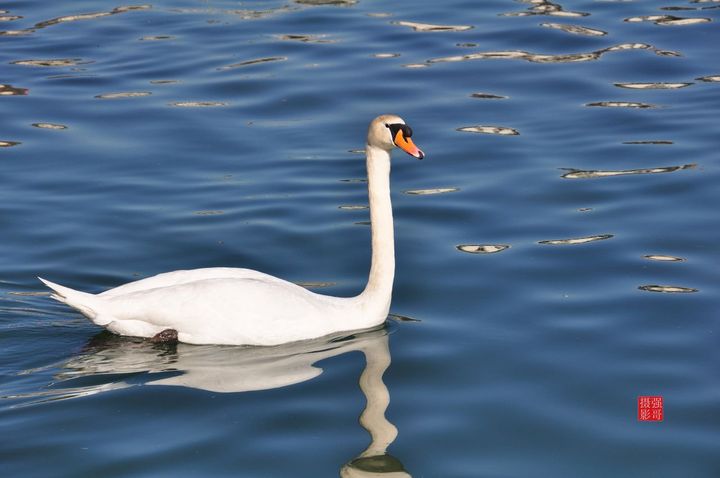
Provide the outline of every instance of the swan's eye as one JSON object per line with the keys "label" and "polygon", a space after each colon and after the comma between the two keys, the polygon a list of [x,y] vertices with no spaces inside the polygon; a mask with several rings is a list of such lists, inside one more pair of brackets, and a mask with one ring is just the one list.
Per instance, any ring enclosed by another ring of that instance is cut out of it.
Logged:
{"label": "swan's eye", "polygon": [[386,123],[385,124],[384,123],[385,127],[390,128],[390,125]]}

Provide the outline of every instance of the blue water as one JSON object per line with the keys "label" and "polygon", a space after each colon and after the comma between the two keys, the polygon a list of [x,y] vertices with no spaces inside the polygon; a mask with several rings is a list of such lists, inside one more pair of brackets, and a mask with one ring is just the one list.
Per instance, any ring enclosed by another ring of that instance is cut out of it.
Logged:
{"label": "blue water", "polygon": [[[546,2],[482,1],[162,1],[130,7],[98,1],[54,2],[3,2],[0,23],[0,230],[0,473],[4,476],[480,477],[711,477],[720,475],[720,328],[718,116],[720,112],[719,2],[589,1]],[[363,289],[370,259],[367,209],[342,207],[367,205],[362,150],[368,122],[380,113],[397,113],[408,121],[427,157],[422,163],[396,152],[393,170],[397,265],[392,314],[386,328],[357,335],[271,348],[170,346],[111,336],[48,296],[36,275],[92,293],[168,270],[216,266],[253,267],[331,294],[352,295]],[[663,422],[638,422],[637,396],[663,396]]]}

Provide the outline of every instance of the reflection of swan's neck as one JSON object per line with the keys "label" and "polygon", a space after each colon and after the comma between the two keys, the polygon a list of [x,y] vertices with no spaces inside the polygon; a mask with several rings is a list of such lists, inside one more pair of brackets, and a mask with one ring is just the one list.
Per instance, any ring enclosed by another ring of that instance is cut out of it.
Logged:
{"label": "reflection of swan's neck", "polygon": [[370,273],[367,285],[360,297],[366,306],[368,314],[386,316],[389,310],[393,285],[395,265],[393,220],[390,193],[390,152],[368,144],[366,148],[367,163],[368,189],[371,224],[371,236],[372,256]]}
{"label": "reflection of swan's neck", "polygon": [[390,402],[389,392],[382,378],[384,373],[391,363],[388,340],[374,340],[365,350],[366,366],[359,379],[359,385],[367,401],[366,407],[360,417],[360,424],[371,434],[371,444],[359,457],[382,455],[386,453],[386,449],[396,438],[398,432],[395,426],[386,419],[385,412]]}
{"label": "reflection of swan's neck", "polygon": [[360,417],[360,424],[367,430],[371,437],[371,441],[366,450],[341,468],[340,474],[342,478],[411,478],[410,474],[406,471],[400,461],[387,453],[387,449],[397,436],[398,432],[395,426],[386,419],[385,414],[390,401],[389,392],[382,378],[391,361],[388,341],[388,337],[384,336],[382,340],[374,340],[366,342],[360,347],[365,356],[366,364],[359,381],[360,387],[367,400],[366,406]]}

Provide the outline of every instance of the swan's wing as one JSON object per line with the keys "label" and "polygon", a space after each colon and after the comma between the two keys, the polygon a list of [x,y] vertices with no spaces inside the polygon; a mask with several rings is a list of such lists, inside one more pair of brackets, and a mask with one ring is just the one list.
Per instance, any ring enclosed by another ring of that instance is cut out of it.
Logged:
{"label": "swan's wing", "polygon": [[114,298],[132,293],[146,291],[152,289],[162,288],[180,285],[210,279],[258,279],[266,281],[282,281],[282,280],[270,275],[250,269],[236,268],[227,268],[220,267],[216,268],[206,268],[190,270],[181,270],[159,274],[154,276],[125,284],[99,294],[102,298]]}
{"label": "swan's wing", "polygon": [[231,344],[272,345],[326,335],[336,330],[338,318],[347,316],[348,301],[343,299],[319,295],[292,283],[275,278],[268,280],[260,278],[220,278],[216,277],[163,287],[158,287],[106,298],[102,297],[107,313],[115,319],[108,327],[111,331],[122,335],[151,336],[164,329],[171,328],[178,332],[180,341],[198,344]]}

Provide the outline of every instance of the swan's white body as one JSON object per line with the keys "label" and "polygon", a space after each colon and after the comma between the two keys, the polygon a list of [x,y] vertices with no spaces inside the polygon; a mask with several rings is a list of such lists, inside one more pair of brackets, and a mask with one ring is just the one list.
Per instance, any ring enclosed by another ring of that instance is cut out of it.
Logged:
{"label": "swan's white body", "polygon": [[[390,151],[395,145],[391,126],[404,125],[404,121],[396,116],[387,115],[376,118],[370,125],[366,153],[372,237],[372,263],[367,287],[358,296],[347,298],[333,297],[314,293],[292,283],[254,270],[233,268],[210,268],[170,272],[126,284],[96,295],[81,292],[41,279],[54,293],[52,297],[76,309],[92,321],[114,333],[127,336],[152,337],[167,329],[176,330],[178,341],[196,344],[223,344],[272,345],[315,338],[338,332],[375,327],[386,321],[390,306],[395,265],[393,221],[390,194]],[[400,146],[410,154],[422,159],[423,153],[406,137],[397,137]]]}

